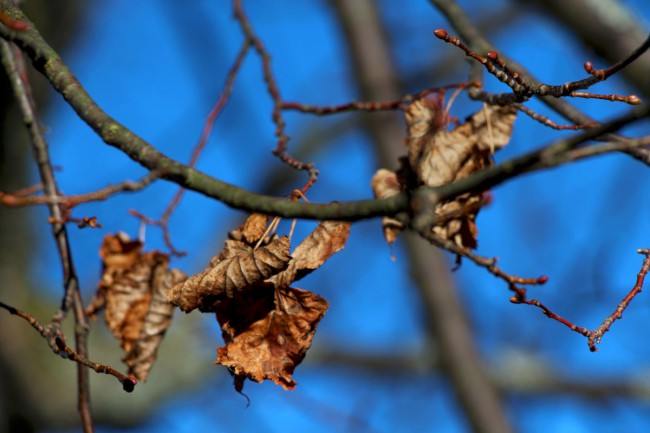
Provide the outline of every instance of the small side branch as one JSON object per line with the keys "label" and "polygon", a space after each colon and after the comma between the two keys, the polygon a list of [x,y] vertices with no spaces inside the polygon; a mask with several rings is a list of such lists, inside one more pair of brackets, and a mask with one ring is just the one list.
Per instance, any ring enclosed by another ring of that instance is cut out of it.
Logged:
{"label": "small side branch", "polygon": [[429,229],[423,230],[419,229],[419,233],[433,244],[455,254],[459,257],[465,257],[507,283],[508,287],[514,294],[509,300],[514,304],[522,304],[537,307],[549,318],[556,321],[587,338],[588,347],[593,352],[599,349],[595,346],[600,343],[604,334],[609,331],[615,321],[622,318],[623,314],[635,296],[641,293],[645,277],[650,270],[650,249],[640,249],[636,252],[646,255],[635,284],[630,291],[617,306],[613,313],[606,317],[600,326],[593,330],[579,326],[557,314],[537,299],[528,299],[526,286],[546,284],[548,277],[544,275],[536,278],[523,278],[506,272],[497,266],[497,258],[490,258],[478,255],[468,248],[460,246],[453,241],[442,238]]}
{"label": "small side branch", "polygon": [[[215,124],[229,100],[234,87],[235,80],[248,53],[251,45],[250,41],[246,40],[242,45],[236,58],[226,76],[224,87],[217,101],[210,111],[205,121],[201,135],[191,155],[188,167],[195,167],[198,160],[206,145]],[[162,229],[164,241],[172,256],[184,256],[186,252],[178,250],[174,247],[169,229],[169,220],[175,209],[180,203],[186,189],[181,185],[171,200],[168,206],[159,220],[152,219],[132,210],[131,214],[139,218],[143,224],[148,224],[157,226]]]}
{"label": "small side branch", "polygon": [[293,102],[281,101],[281,108],[284,110],[296,111],[316,115],[327,115],[358,111],[366,112],[385,111],[403,109],[405,105],[431,94],[443,92],[449,89],[462,89],[476,87],[480,87],[480,83],[476,82],[465,82],[446,85],[435,88],[426,89],[414,94],[408,94],[397,100],[380,102],[370,101],[355,101],[339,105],[325,106],[318,106]]}
{"label": "small side branch", "polygon": [[46,341],[55,354],[72,361],[90,368],[97,372],[113,376],[122,384],[123,389],[127,392],[132,392],[138,380],[133,377],[125,375],[107,365],[97,363],[92,361],[76,352],[66,344],[65,340],[57,327],[52,325],[44,326],[30,314],[0,301],[0,308],[7,310],[10,314],[18,316],[28,322]]}
{"label": "small side branch", "polygon": [[588,343],[591,351],[596,351],[597,349],[595,345],[599,344],[604,334],[609,331],[615,321],[622,318],[623,313],[634,297],[640,293],[642,289],[645,277],[650,270],[650,249],[640,249],[636,251],[645,256],[640,272],[638,273],[635,285],[619,304],[611,315],[607,316],[601,325],[596,329],[590,333]]}
{"label": "small side branch", "polygon": [[282,114],[282,108],[283,102],[278,85],[271,67],[271,57],[261,40],[256,35],[250,22],[244,12],[241,0],[233,0],[233,7],[235,18],[239,23],[242,31],[246,38],[253,46],[262,60],[262,64],[264,80],[267,86],[267,91],[273,102],[274,107],[272,113],[272,119],[276,126],[275,134],[277,138],[277,144],[273,152],[283,162],[296,169],[306,171],[309,175],[309,179],[300,191],[304,193],[316,182],[319,173],[313,163],[306,163],[298,160],[287,153],[287,145],[290,138],[286,133],[286,122]]}
{"label": "small side branch", "polygon": [[61,195],[49,196],[45,195],[39,196],[30,196],[42,188],[41,184],[18,191],[14,193],[7,193],[0,191],[0,204],[9,207],[20,207],[43,204],[52,205],[61,205],[68,210],[78,205],[90,202],[99,201],[104,201],[116,194],[123,192],[132,192],[139,191],[145,188],[156,180],[160,178],[161,173],[156,171],[152,171],[137,181],[132,181],[128,180],[118,184],[110,185],[99,190],[87,193],[69,196]]}
{"label": "small side branch", "polygon": [[602,95],[582,92],[578,90],[587,89],[597,83],[605,80],[621,70],[631,63],[650,48],[650,36],[635,50],[629,56],[606,69],[600,70],[595,70],[590,62],[585,62],[585,69],[591,76],[587,78],[559,85],[550,85],[527,80],[521,75],[507,66],[496,51],[489,51],[483,56],[473,51],[456,37],[450,36],[446,30],[438,29],[434,31],[436,37],[461,49],[467,55],[483,65],[487,71],[513,90],[513,94],[502,94],[490,95],[484,92],[479,95],[486,102],[495,103],[501,105],[528,100],[534,95],[545,96],[552,96],[558,98],[568,96],[595,99],[601,99],[637,105],[641,103],[641,99],[635,95],[624,96],[616,95]]}

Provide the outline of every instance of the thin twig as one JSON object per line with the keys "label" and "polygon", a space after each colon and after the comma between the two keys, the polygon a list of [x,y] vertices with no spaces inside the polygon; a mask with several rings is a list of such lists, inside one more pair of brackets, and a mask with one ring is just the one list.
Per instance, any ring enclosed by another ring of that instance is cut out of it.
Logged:
{"label": "thin twig", "polygon": [[[40,127],[36,112],[31,90],[25,71],[21,52],[16,49],[3,40],[0,44],[0,51],[3,64],[8,75],[25,123],[29,133],[45,194],[52,198],[58,196],[59,192],[50,160],[48,146]],[[62,264],[64,283],[64,293],[61,306],[55,314],[52,321],[52,326],[59,328],[69,308],[73,308],[75,320],[75,336],[76,352],[80,357],[85,359],[87,354],[87,335],[89,327],[84,310],[75,269],[69,245],[69,241],[65,225],[56,221],[63,221],[64,213],[60,205],[56,204],[49,204],[50,216],[55,222],[52,225],[52,230]],[[93,432],[93,427],[90,400],[88,370],[79,362],[77,371],[78,377],[78,406],[84,432]]]}
{"label": "thin twig", "polygon": [[355,101],[333,106],[318,106],[293,102],[281,101],[281,108],[284,110],[297,111],[317,115],[323,115],[338,114],[353,111],[362,111],[369,112],[391,110],[401,109],[410,102],[423,98],[430,94],[442,92],[452,88],[459,89],[480,86],[478,82],[466,82],[462,83],[455,83],[442,86],[435,88],[426,89],[414,94],[408,94],[397,100],[380,102],[374,101]]}
{"label": "thin twig", "polygon": [[[454,0],[429,0],[446,18],[460,36],[474,51],[488,52],[496,49],[484,38],[479,30],[472,22],[462,8],[460,8]],[[566,119],[576,124],[588,124],[595,121],[570,104],[566,100],[549,96],[538,96],[541,101]],[[641,148],[622,149],[623,151],[646,165],[650,165],[650,150]],[[483,69],[479,63],[473,63],[470,72],[471,80],[480,82]],[[528,80],[537,82],[530,72],[510,59],[509,63],[515,66],[516,70]],[[599,140],[618,141],[626,141],[627,138],[613,134],[606,134]],[[469,93],[471,97],[484,100],[481,96],[484,92],[474,87]]]}
{"label": "thin twig", "polygon": [[522,112],[532,118],[532,119],[541,123],[544,125],[557,130],[578,130],[590,128],[599,124],[596,122],[592,122],[585,124],[577,124],[567,125],[559,124],[553,121],[547,117],[542,115],[519,103],[513,103],[512,105],[518,110]]}
{"label": "thin twig", "polygon": [[423,230],[419,228],[418,232],[433,244],[457,255],[468,258],[477,265],[484,268],[496,277],[500,278],[508,284],[508,288],[515,293],[510,299],[511,303],[529,305],[539,308],[547,317],[564,325],[573,331],[587,337],[589,349],[593,352],[599,349],[595,346],[600,343],[604,334],[609,331],[615,321],[622,318],[623,313],[634,297],[641,292],[645,277],[650,270],[650,249],[640,249],[636,252],[646,255],[642,267],[637,276],[636,284],[617,306],[613,313],[606,317],[600,326],[593,330],[581,327],[555,313],[549,308],[537,299],[527,299],[527,290],[524,286],[545,284],[549,279],[546,275],[535,278],[522,278],[504,271],[496,265],[497,259],[478,255],[468,248],[461,246],[450,240],[442,238],[429,229]]}
{"label": "thin twig", "polygon": [[[226,76],[226,81],[217,101],[208,114],[202,130],[200,138],[193,150],[188,166],[195,167],[201,154],[205,147],[212,131],[213,127],[229,100],[233,90],[235,80],[242,65],[247,55],[251,45],[250,41],[247,38],[242,45],[236,58]],[[162,229],[164,241],[171,255],[180,256],[186,255],[186,251],[179,251],[174,247],[169,229],[169,219],[176,208],[180,203],[186,189],[181,186],[174,195],[159,221],[153,220],[133,210],[131,214],[138,217],[143,223],[157,226]]]}
{"label": "thin twig", "polygon": [[639,97],[635,95],[626,96],[614,95],[600,95],[584,92],[578,92],[578,90],[586,89],[604,80],[618,72],[635,60],[642,54],[650,48],[650,36],[633,52],[629,56],[604,70],[594,70],[589,62],[585,63],[585,69],[591,76],[585,79],[569,82],[562,85],[550,85],[526,79],[515,71],[507,67],[505,63],[494,50],[488,51],[484,57],[470,49],[457,38],[449,35],[445,29],[438,29],[434,31],[435,36],[444,41],[460,48],[468,56],[482,64],[488,72],[510,87],[514,93],[493,95],[483,94],[484,99],[502,105],[514,102],[521,102],[528,99],[534,95],[558,97],[568,96],[586,98],[602,99],[612,101],[623,102],[637,106],[641,101]]}
{"label": "thin twig", "polygon": [[609,331],[615,321],[622,318],[623,313],[634,297],[642,291],[642,289],[645,277],[650,270],[650,249],[640,249],[636,251],[640,254],[644,254],[645,256],[641,269],[637,276],[636,284],[618,305],[612,314],[607,317],[599,327],[590,333],[588,343],[591,350],[596,351],[597,349],[595,345],[599,344],[604,334]]}
{"label": "thin twig", "polygon": [[122,384],[124,390],[128,392],[132,392],[138,380],[133,377],[127,376],[107,365],[96,363],[77,353],[66,344],[59,327],[53,325],[45,326],[28,313],[0,301],[0,307],[6,310],[11,314],[20,317],[28,322],[46,341],[55,354],[72,361],[90,368],[97,372],[113,376]]}
{"label": "thin twig", "polygon": [[125,181],[121,183],[108,186],[93,192],[68,196],[63,195],[49,196],[45,195],[39,196],[29,196],[38,189],[42,189],[42,185],[33,186],[13,193],[4,193],[0,191],[0,204],[9,207],[21,207],[42,204],[55,205],[53,204],[61,205],[68,210],[78,205],[90,202],[99,201],[105,201],[113,195],[123,192],[133,192],[142,190],[156,180],[160,178],[161,172],[152,171],[137,181]]}
{"label": "thin twig", "polygon": [[277,144],[272,153],[290,166],[296,169],[305,171],[309,174],[309,178],[307,182],[301,190],[304,194],[318,178],[318,172],[313,163],[306,163],[298,160],[287,153],[287,145],[290,138],[285,132],[286,122],[282,114],[282,108],[283,102],[278,85],[271,67],[271,57],[261,40],[256,35],[249,20],[245,14],[240,0],[234,0],[232,2],[235,18],[239,23],[242,31],[247,39],[254,47],[256,51],[262,60],[262,64],[264,80],[267,86],[267,91],[273,102],[272,119],[276,126],[275,134],[277,138]]}

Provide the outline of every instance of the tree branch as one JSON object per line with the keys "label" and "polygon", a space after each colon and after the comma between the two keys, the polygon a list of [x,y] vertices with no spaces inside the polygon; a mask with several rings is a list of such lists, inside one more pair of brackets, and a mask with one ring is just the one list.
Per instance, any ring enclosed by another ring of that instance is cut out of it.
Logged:
{"label": "tree branch", "polygon": [[[468,44],[472,50],[483,53],[494,51],[495,47],[484,38],[465,13],[454,0],[428,0],[435,7],[444,15],[463,41]],[[549,96],[538,96],[538,98],[550,108],[575,124],[587,124],[594,123],[594,120],[564,100]],[[636,147],[622,151],[650,166],[650,150]],[[520,65],[505,56],[501,55],[504,60],[510,64],[512,69],[516,70],[520,75],[533,82],[538,82],[531,73]],[[481,72],[480,65],[476,64],[472,69],[471,79],[480,81]],[[602,140],[624,141],[628,138],[612,135],[605,135]]]}
{"label": "tree branch", "polygon": [[115,147],[146,168],[163,172],[162,178],[176,183],[186,188],[216,199],[231,207],[246,211],[252,211],[285,217],[295,217],[311,219],[335,219],[354,220],[395,213],[405,208],[406,203],[405,196],[381,200],[366,200],[343,203],[321,204],[298,202],[253,193],[244,189],[218,180],[169,158],[104,112],[90,96],[54,50],[50,47],[20,10],[6,0],[0,0],[0,12],[30,24],[30,30],[15,32],[0,24],[0,37],[17,44],[31,59],[35,68],[47,78],[56,91],[60,93],[82,120],[88,124],[105,143]]}
{"label": "tree branch", "polygon": [[[45,194],[53,198],[59,195],[58,189],[49,157],[49,150],[36,115],[35,105],[25,71],[21,53],[14,50],[10,44],[3,40],[0,44],[0,52],[3,64],[8,75],[32,142],[34,153]],[[53,220],[52,231],[58,250],[62,266],[64,282],[64,293],[62,305],[53,318],[52,325],[58,330],[69,308],[73,307],[75,322],[75,343],[78,356],[83,359],[87,359],[87,335],[89,327],[80,293],[78,280],[74,266],[66,228],[63,222],[64,213],[59,204],[49,204],[50,215]],[[84,432],[93,432],[93,425],[91,413],[88,372],[80,362],[77,367],[78,382],[78,405]]]}
{"label": "tree branch", "polygon": [[[61,93],[75,111],[106,143],[119,149],[132,159],[150,170],[159,170],[164,173],[161,177],[220,201],[227,205],[241,210],[257,212],[291,218],[346,220],[350,221],[400,213],[408,209],[408,197],[403,193],[388,198],[325,204],[299,202],[257,194],[218,180],[169,158],[105,113],[92,99],[56,53],[41,37],[31,23],[32,28],[16,33],[0,25],[0,37],[13,41],[21,47],[32,60],[35,67],[46,76],[56,90]],[[494,175],[494,171],[487,170],[467,178],[462,182],[440,187],[437,193],[444,198],[461,193],[465,183],[477,183],[477,177],[483,178]],[[27,20],[21,11],[5,0],[0,0],[0,11],[16,19]],[[591,128],[587,138],[594,138],[610,131],[611,125],[605,128]],[[502,176],[493,185],[513,177],[502,170]],[[643,115],[648,109],[644,109],[624,122],[629,122]],[[632,143],[626,151],[633,152],[637,146]],[[507,162],[501,169],[509,167]],[[550,165],[538,167],[545,168]]]}

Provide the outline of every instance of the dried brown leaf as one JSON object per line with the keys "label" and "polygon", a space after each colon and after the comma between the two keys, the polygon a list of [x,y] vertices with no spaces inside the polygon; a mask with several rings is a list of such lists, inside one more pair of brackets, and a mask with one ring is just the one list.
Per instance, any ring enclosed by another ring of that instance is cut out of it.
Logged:
{"label": "dried brown leaf", "polygon": [[242,241],[252,246],[262,238],[266,232],[268,222],[270,218],[269,216],[257,213],[250,214],[245,222],[239,227],[229,233],[229,237],[234,240]]}
{"label": "dried brown leaf", "polygon": [[106,236],[100,249],[100,256],[103,262],[103,271],[96,295],[88,309],[89,316],[95,317],[101,309],[105,309],[104,318],[108,327],[119,341],[125,352],[125,361],[134,375],[141,380],[146,380],[148,373],[156,358],[156,351],[171,320],[173,307],[166,302],[166,293],[171,285],[170,279],[177,282],[186,277],[180,271],[168,269],[168,255],[155,251],[142,253],[143,244],[138,241],[132,241],[123,233]]}
{"label": "dried brown leaf", "polygon": [[[444,128],[444,121],[447,116],[442,110],[442,104],[440,100],[419,99],[410,105],[405,114],[407,124],[409,153],[408,157],[409,165],[421,184],[435,187],[459,180],[492,165],[492,154],[506,145],[510,139],[517,110],[510,106],[485,106],[468,118],[466,122],[449,131]],[[483,193],[468,193],[438,205],[434,211],[442,221],[432,229],[441,237],[455,241],[459,245],[472,248],[477,246],[477,229],[474,221],[483,201]],[[449,217],[457,214],[456,218]]]}
{"label": "dried brown leaf", "polygon": [[[371,181],[371,185],[375,198],[387,198],[400,193],[401,191],[400,183],[395,173],[387,169],[381,168],[376,172]],[[404,225],[397,219],[389,217],[382,217],[382,225],[385,238],[388,244],[391,244],[395,242],[400,232],[404,230]]]}
{"label": "dried brown leaf", "polygon": [[172,287],[167,297],[168,301],[185,312],[189,312],[197,308],[204,312],[214,311],[214,303],[221,298],[232,298],[238,293],[278,273],[287,267],[290,259],[290,244],[287,236],[273,240],[267,245],[254,249],[242,242],[231,240],[227,241],[223,251],[211,261],[210,265],[207,269]]}
{"label": "dried brown leaf", "polygon": [[[288,390],[294,388],[296,384],[292,377],[294,369],[303,359],[313,340],[317,325],[324,315],[328,307],[327,301],[321,297],[308,291],[292,288],[282,288],[275,291],[271,285],[263,285],[257,288],[262,295],[255,297],[256,302],[252,304],[246,302],[242,299],[236,301],[237,305],[233,305],[234,299],[222,301],[217,304],[217,317],[222,329],[226,346],[218,349],[217,363],[227,366],[235,375],[240,384],[244,377],[259,383],[268,379]],[[238,314],[241,309],[245,309],[245,315]]]}
{"label": "dried brown leaf", "polygon": [[462,178],[491,164],[491,153],[502,148],[509,142],[517,110],[510,106],[486,106],[470,116],[466,122],[449,131],[438,126],[441,108],[430,100],[420,99],[412,103],[406,111],[409,153],[409,162],[422,184],[430,186],[439,186]]}
{"label": "dried brown leaf", "polygon": [[165,265],[155,267],[152,279],[152,292],[151,301],[144,317],[139,335],[126,355],[124,360],[129,368],[129,373],[141,380],[145,381],[152,366],[157,358],[157,351],[167,329],[171,323],[174,306],[169,303],[166,298],[169,290],[173,285],[186,279],[187,275],[176,269],[170,269]]}
{"label": "dried brown leaf", "polygon": [[293,282],[302,278],[325,263],[331,256],[344,248],[348,238],[351,225],[349,222],[336,221],[323,221],[296,247],[292,254],[292,258],[286,270],[278,274],[276,284],[279,287],[287,287]]}

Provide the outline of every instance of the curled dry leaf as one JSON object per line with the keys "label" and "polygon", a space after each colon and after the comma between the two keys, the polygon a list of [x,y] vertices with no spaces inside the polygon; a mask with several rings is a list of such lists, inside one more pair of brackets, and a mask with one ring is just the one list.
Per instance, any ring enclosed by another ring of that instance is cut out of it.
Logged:
{"label": "curled dry leaf", "polygon": [[276,284],[279,287],[288,287],[291,283],[300,279],[321,266],[334,254],[338,252],[344,248],[350,233],[351,223],[340,221],[323,221],[296,247],[292,254],[292,258],[286,270],[277,275]]}
{"label": "curled dry leaf", "polygon": [[172,287],[167,297],[168,301],[185,312],[189,312],[197,308],[201,311],[206,312],[214,311],[214,303],[221,298],[232,298],[238,293],[278,273],[286,268],[291,257],[289,253],[290,245],[288,237],[273,239],[269,244],[256,249],[241,241],[228,240],[221,253],[212,260],[210,265],[207,269]]}
{"label": "curled dry leaf", "polygon": [[166,298],[169,290],[173,285],[186,279],[187,275],[177,269],[170,269],[165,266],[156,266],[152,280],[152,294],[150,306],[144,318],[140,335],[126,355],[124,361],[129,368],[129,373],[144,381],[157,357],[157,351],[167,329],[171,323],[174,306],[169,303]]}
{"label": "curled dry leaf", "polygon": [[117,339],[125,352],[125,360],[131,373],[141,380],[145,380],[156,358],[157,350],[172,319],[173,306],[166,302],[166,294],[171,286],[187,277],[182,272],[168,269],[168,256],[156,251],[142,253],[142,242],[130,240],[124,233],[106,236],[100,249],[100,256],[103,262],[103,271],[96,295],[88,309],[89,316],[95,317],[101,309],[105,309],[104,316],[107,325]]}
{"label": "curled dry leaf", "polygon": [[507,145],[510,139],[517,111],[511,106],[492,106],[486,105],[468,118],[466,122],[449,131],[439,125],[441,103],[427,99],[421,99],[412,103],[408,108],[405,115],[407,124],[409,155],[409,164],[422,184],[435,187],[463,178],[492,164],[491,154]]}
{"label": "curled dry leaf", "polygon": [[[492,154],[507,145],[511,136],[517,111],[511,106],[492,106],[486,105],[471,116],[467,120],[450,131],[446,129],[448,117],[444,110],[442,98],[432,99],[423,98],[415,101],[408,107],[405,113],[407,128],[408,162],[406,167],[418,184],[435,187],[459,180],[492,165]],[[438,204],[433,211],[437,215],[438,222],[432,229],[442,238],[452,240],[462,247],[477,248],[477,228],[475,224],[475,218],[484,201],[484,193],[468,193]],[[377,196],[377,188],[382,191],[382,182],[392,182],[390,174],[379,170],[373,179],[373,188]],[[397,232],[389,220],[384,222],[384,229],[388,242],[392,241]],[[383,188],[384,193],[394,194],[394,188]],[[400,190],[407,190],[408,186],[400,182]],[[401,178],[394,177],[399,182]]]}
{"label": "curled dry leaf", "polygon": [[243,241],[249,245],[253,245],[263,237],[266,232],[269,216],[257,213],[252,213],[241,226],[229,233],[230,239],[234,240]]}
{"label": "curled dry leaf", "polygon": [[292,376],[295,367],[301,362],[311,345],[317,325],[327,310],[328,304],[325,299],[311,292],[289,287],[292,282],[323,265],[326,260],[344,247],[349,235],[350,223],[325,221],[300,243],[291,256],[288,237],[270,236],[256,250],[253,246],[265,233],[267,218],[262,216],[251,217],[239,228],[231,232],[221,253],[214,257],[206,270],[174,286],[170,291],[167,300],[187,312],[197,308],[204,312],[215,312],[222,331],[225,347],[218,348],[217,363],[227,366],[235,376],[235,387],[240,392],[246,378],[256,381],[271,380],[287,389],[293,389],[295,385]]}
{"label": "curled dry leaf", "polygon": [[[371,181],[371,185],[375,198],[386,198],[398,194],[401,190],[399,181],[395,172],[382,168],[376,172]],[[388,217],[382,217],[382,225],[384,233],[384,237],[389,245],[395,242],[399,233],[404,229],[404,225],[401,222],[394,218]]]}

